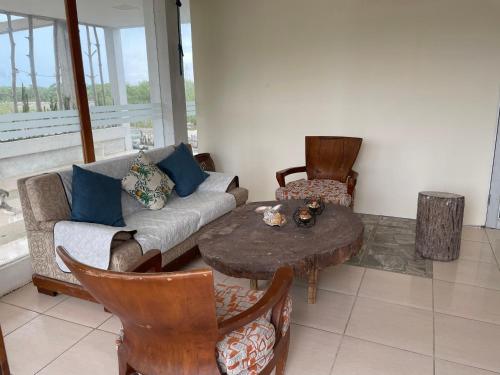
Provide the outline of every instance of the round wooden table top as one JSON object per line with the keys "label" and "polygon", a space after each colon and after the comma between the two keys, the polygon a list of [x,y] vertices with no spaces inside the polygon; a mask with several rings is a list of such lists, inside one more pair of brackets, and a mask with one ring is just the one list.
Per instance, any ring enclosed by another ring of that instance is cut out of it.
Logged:
{"label": "round wooden table top", "polygon": [[[323,213],[316,217],[316,224],[311,228],[298,227],[293,220],[293,214],[296,208],[304,205],[304,201],[290,200],[251,203],[237,208],[214,223],[200,236],[198,245],[203,258],[208,264],[218,271],[229,276],[263,280],[270,279],[278,268],[285,265],[293,267],[297,276],[305,276],[315,270],[342,263],[358,252],[362,246],[364,226],[359,218],[353,214],[350,208],[330,204],[326,204]],[[260,206],[272,206],[282,204],[281,212],[286,215],[287,223],[282,227],[272,227],[264,224],[263,215],[253,211]]]}

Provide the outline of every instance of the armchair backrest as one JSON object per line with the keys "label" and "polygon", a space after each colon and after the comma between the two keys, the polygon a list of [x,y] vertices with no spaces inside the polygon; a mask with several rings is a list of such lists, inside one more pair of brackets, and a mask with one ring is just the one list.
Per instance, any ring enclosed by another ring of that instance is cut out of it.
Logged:
{"label": "armchair backrest", "polygon": [[305,136],[306,163],[306,171],[308,179],[332,179],[345,182],[347,177],[355,162],[361,146],[362,138],[327,136]]}
{"label": "armchair backrest", "polygon": [[219,374],[214,350],[218,336],[213,283],[213,275],[211,270],[198,270],[186,272],[141,274],[137,273],[125,273],[102,270],[86,266],[73,259],[63,248],[59,247],[57,252],[73,274],[94,298],[120,319],[123,325],[123,341],[119,347],[119,355],[126,357],[126,364],[138,372],[144,374],[166,375],[177,374],[181,375],[196,374],[212,375]]}

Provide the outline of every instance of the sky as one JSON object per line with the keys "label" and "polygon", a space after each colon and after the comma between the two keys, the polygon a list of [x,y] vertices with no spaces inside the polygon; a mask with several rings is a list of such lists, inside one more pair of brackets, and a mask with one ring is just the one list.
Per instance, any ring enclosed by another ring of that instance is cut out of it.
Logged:
{"label": "sky", "polygon": [[[121,29],[122,46],[126,84],[133,84],[148,80],[148,71],[147,56],[144,27],[140,28]],[[53,43],[53,32],[52,27],[34,29],[34,44],[35,66],[37,74],[37,82],[39,87],[47,87],[55,83],[55,65]],[[28,31],[21,31],[14,33],[16,46],[16,66],[18,70],[17,79],[18,85],[31,86],[31,79],[29,75],[30,65],[27,55],[29,50],[27,37]],[[0,86],[11,86],[10,44],[8,34],[1,34],[0,39]],[[182,34],[184,53],[185,79],[193,80],[193,65],[191,35],[191,29],[189,24],[182,24]],[[104,81],[109,82],[106,53],[103,29],[98,28],[98,37],[101,44],[101,56],[104,69],[103,70]],[[89,63],[87,53],[87,40],[85,27],[80,26],[80,33],[83,56],[84,68],[87,75],[89,74]],[[94,74],[98,73],[97,55],[94,53]],[[0,22],[6,22],[6,16],[0,13]],[[91,42],[95,43],[92,29],[90,29]]]}

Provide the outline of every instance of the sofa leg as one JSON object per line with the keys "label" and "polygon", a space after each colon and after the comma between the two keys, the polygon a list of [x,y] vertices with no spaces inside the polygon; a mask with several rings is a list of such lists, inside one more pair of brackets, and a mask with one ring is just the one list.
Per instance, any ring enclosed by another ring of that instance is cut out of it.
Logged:
{"label": "sofa leg", "polygon": [[43,294],[54,297],[58,295],[58,293],[54,291],[49,290],[39,287],[37,287],[38,293]]}

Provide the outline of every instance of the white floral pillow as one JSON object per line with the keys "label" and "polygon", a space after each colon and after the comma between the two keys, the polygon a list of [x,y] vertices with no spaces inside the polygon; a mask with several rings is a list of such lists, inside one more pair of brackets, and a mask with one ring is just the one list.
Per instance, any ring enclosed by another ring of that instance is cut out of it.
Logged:
{"label": "white floral pillow", "polygon": [[158,210],[164,207],[175,185],[169,177],[164,173],[145,155],[141,150],[133,162],[129,172],[122,180],[122,188],[146,207],[153,210]]}

